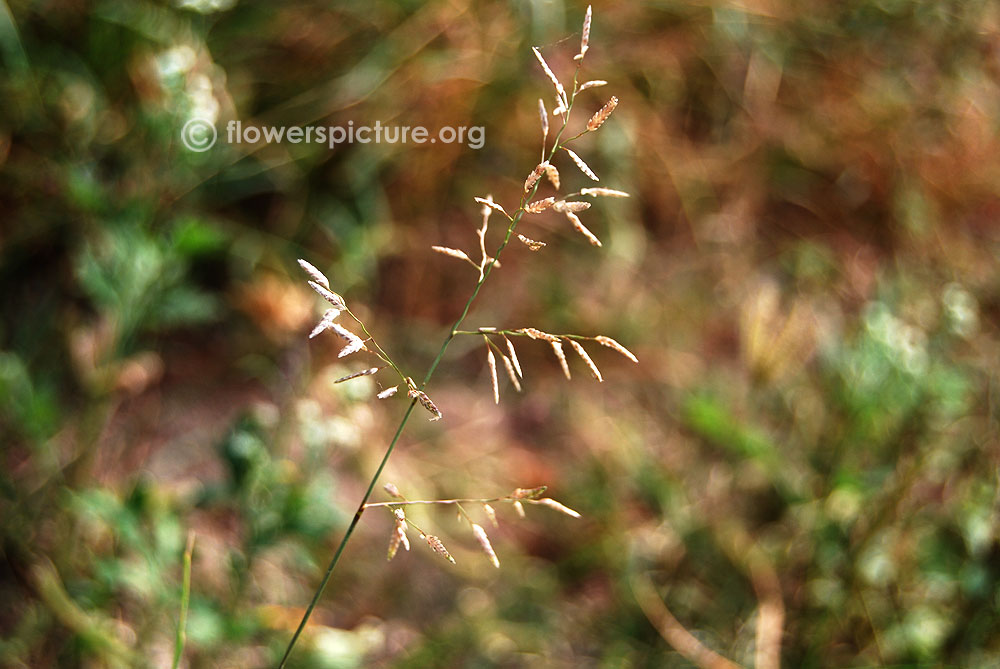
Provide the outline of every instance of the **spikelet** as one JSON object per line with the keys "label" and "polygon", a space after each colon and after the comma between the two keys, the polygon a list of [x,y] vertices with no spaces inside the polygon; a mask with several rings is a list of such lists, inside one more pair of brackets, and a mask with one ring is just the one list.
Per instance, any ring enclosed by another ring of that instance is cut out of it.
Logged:
{"label": "spikelet", "polygon": [[532,251],[537,251],[546,246],[546,243],[528,238],[521,234],[517,234],[517,238]]}
{"label": "spikelet", "polygon": [[555,355],[559,361],[562,368],[563,372],[567,379],[571,379],[571,375],[566,357],[562,347],[562,342],[558,341],[549,342]]}
{"label": "spikelet", "polygon": [[389,482],[384,484],[383,488],[387,494],[394,498],[401,499],[402,496],[398,488],[395,484]]}
{"label": "spikelet", "polygon": [[556,100],[556,104],[552,112],[553,116],[562,116],[567,113],[567,108],[564,104],[562,100],[557,95]]}
{"label": "spikelet", "polygon": [[331,304],[335,309],[346,310],[346,305],[342,297],[338,294],[331,291],[318,283],[314,281],[309,281],[308,283],[314,290]]}
{"label": "spikelet", "polygon": [[425,535],[425,539],[432,550],[440,555],[453,564],[457,563],[451,555],[437,536],[433,535]]}
{"label": "spikelet", "polygon": [[511,341],[504,334],[504,338],[506,342],[512,363],[519,377],[523,378],[523,375],[515,349]]}
{"label": "spikelet", "polygon": [[601,373],[595,364],[581,344],[574,340],[570,339],[569,343],[587,366],[594,378],[600,382],[603,382],[603,378]]}
{"label": "spikelet", "polygon": [[542,212],[552,206],[555,202],[555,197],[548,197],[546,198],[529,203],[525,208],[525,212],[534,214]]}
{"label": "spikelet", "polygon": [[398,390],[398,386],[393,386],[382,391],[377,394],[377,399],[386,399],[395,395]]}
{"label": "spikelet", "polygon": [[600,197],[626,198],[631,197],[629,193],[623,191],[599,187],[597,188],[584,188],[580,190],[581,194],[591,196]]}
{"label": "spikelet", "polygon": [[401,541],[399,532],[394,528],[391,534],[387,554],[387,561],[391,561],[395,556]]}
{"label": "spikelet", "polygon": [[405,518],[405,514],[402,509],[398,508],[394,510],[395,522],[393,533],[390,539],[390,543],[387,556],[387,560],[391,561],[397,552],[399,545],[403,545],[406,551],[410,551],[410,544],[406,534],[407,526]]}
{"label": "spikelet", "polygon": [[328,290],[330,289],[330,285],[329,281],[325,275],[313,265],[303,259],[298,259],[298,263],[307,274],[316,282]]}
{"label": "spikelet", "polygon": [[[483,217],[483,230],[487,227],[489,218],[491,214],[494,209],[492,204],[484,204],[481,210],[481,214]],[[486,203],[493,203],[493,199],[491,194],[488,194],[484,201]],[[478,202],[481,198],[476,198]]]}
{"label": "spikelet", "polygon": [[520,501],[514,501],[513,506],[515,510],[520,518],[525,518],[525,513],[523,505]]}
{"label": "spikelet", "polygon": [[487,504],[483,504],[483,509],[494,528],[498,528],[498,523],[496,513],[494,509],[490,504],[486,503]]}
{"label": "spikelet", "polygon": [[607,85],[608,82],[604,80],[591,80],[584,83],[580,86],[578,90],[581,91],[591,88],[594,88]]}
{"label": "spikelet", "polygon": [[552,185],[554,189],[558,190],[560,187],[560,175],[557,168],[551,164],[546,164],[545,170],[546,176]]}
{"label": "spikelet", "polygon": [[532,47],[532,51],[538,60],[544,72],[552,82],[554,86],[561,105],[566,107],[567,103],[567,99],[565,89],[558,79],[552,71],[540,52],[536,47]]}
{"label": "spikelet", "polygon": [[501,263],[497,260],[491,256],[487,255],[483,261],[483,267],[490,266],[492,263],[492,267],[497,269],[501,268]]}
{"label": "spikelet", "polygon": [[561,213],[572,212],[576,213],[584,211],[588,209],[592,206],[590,202],[576,201],[566,201],[562,200],[554,203],[553,210]]}
{"label": "spikelet", "polygon": [[309,336],[310,339],[315,337],[331,327],[334,321],[341,312],[337,309],[327,309],[321,321],[314,327]]}
{"label": "spikelet", "polygon": [[547,490],[547,486],[538,486],[536,487],[527,489],[517,488],[511,493],[510,497],[514,499],[527,499],[531,500],[539,498]]}
{"label": "spikelet", "polygon": [[583,160],[573,151],[569,149],[565,149],[573,161],[577,166],[586,176],[595,181],[600,181],[597,176]]}
{"label": "spikelet", "polygon": [[328,328],[335,332],[348,342],[348,345],[338,353],[338,359],[365,349],[364,341],[356,335],[337,323],[331,323]]}
{"label": "spikelet", "polygon": [[465,252],[457,249],[439,246],[431,246],[432,250],[438,253],[469,262],[475,266],[477,266]]}
{"label": "spikelet", "polygon": [[347,375],[337,379],[332,383],[337,384],[356,378],[363,376],[372,375],[380,371],[381,367],[373,367],[368,369],[367,369]]}
{"label": "spikelet", "polygon": [[580,514],[574,510],[550,498],[543,498],[534,503],[548,507],[575,518],[581,518]]}
{"label": "spikelet", "polygon": [[541,175],[545,172],[548,162],[546,161],[537,165],[529,175],[525,181],[523,191],[527,194],[537,182]]}
{"label": "spikelet", "polygon": [[539,113],[543,138],[543,149],[544,149],[547,139],[549,128],[548,114],[545,107],[543,100],[539,99],[538,101]]}
{"label": "spikelet", "polygon": [[600,247],[603,245],[598,238],[585,226],[576,214],[569,212],[565,212],[566,216],[570,221],[575,229],[586,237],[587,237],[591,244]]}
{"label": "spikelet", "polygon": [[589,4],[585,16],[582,30],[581,45],[580,51],[574,58],[574,60],[578,61],[582,60],[589,49],[589,41],[592,17],[592,10]]}
{"label": "spikelet", "polygon": [[521,392],[522,390],[517,374],[511,361],[507,356],[500,354],[504,363],[505,368],[510,379],[517,392]]}
{"label": "spikelet", "polygon": [[499,212],[505,216],[510,217],[507,213],[502,206],[492,200],[492,198],[486,199],[478,197],[474,197],[475,201],[489,208]]}
{"label": "spikelet", "polygon": [[587,123],[587,127],[588,131],[596,131],[608,118],[617,106],[619,101],[616,96],[612,96],[602,109],[595,113]]}
{"label": "spikelet", "polygon": [[408,390],[408,396],[413,399],[416,399],[421,405],[424,408],[435,417],[428,419],[432,422],[442,419],[442,413],[428,396],[422,391],[418,389],[412,379],[407,378]]}
{"label": "spikelet", "polygon": [[534,340],[541,340],[551,342],[558,342],[559,338],[554,335],[549,334],[533,328],[523,328],[519,331],[527,335],[530,338]]}
{"label": "spikelet", "polygon": [[638,363],[636,356],[629,351],[629,350],[612,338],[602,335],[601,335],[594,338],[595,341],[606,347],[613,349],[626,357],[635,363]]}
{"label": "spikelet", "polygon": [[496,360],[492,348],[488,346],[488,356],[487,360],[490,373],[495,403],[495,404],[499,404],[499,391]]}
{"label": "spikelet", "polygon": [[473,523],[472,526],[473,533],[485,553],[492,563],[496,568],[500,568],[500,563],[485,531],[480,525]]}

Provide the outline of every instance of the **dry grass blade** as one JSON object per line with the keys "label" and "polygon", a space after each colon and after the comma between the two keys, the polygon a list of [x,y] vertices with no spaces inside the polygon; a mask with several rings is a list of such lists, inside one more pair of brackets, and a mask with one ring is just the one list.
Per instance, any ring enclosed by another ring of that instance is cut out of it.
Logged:
{"label": "dry grass blade", "polygon": [[590,167],[573,151],[569,149],[565,149],[573,161],[577,166],[586,176],[595,181],[599,181],[599,179]]}
{"label": "dry grass blade", "polygon": [[551,508],[564,514],[576,518],[582,518],[579,513],[555,500],[550,498],[543,498],[534,502],[534,503]]}
{"label": "dry grass blade", "polygon": [[548,197],[543,199],[534,201],[525,206],[525,212],[533,214],[540,213],[552,206],[555,202],[555,197]]}
{"label": "dry grass blade", "polygon": [[608,82],[604,80],[591,80],[584,83],[579,87],[579,92],[590,88],[594,88],[607,85]]}
{"label": "dry grass blade", "polygon": [[553,165],[547,163],[545,169],[546,176],[554,188],[554,189],[559,190],[560,186],[560,176],[557,168]]}
{"label": "dry grass blade", "polygon": [[601,247],[602,245],[601,241],[585,226],[576,214],[568,211],[564,213],[568,219],[576,230],[585,236],[593,246]]}
{"label": "dry grass blade", "polygon": [[596,187],[598,188],[584,188],[580,190],[581,194],[590,196],[601,197],[626,198],[630,197],[630,194],[626,192],[618,190]]}
{"label": "dry grass blade", "polygon": [[596,380],[603,383],[603,378],[600,371],[587,353],[583,346],[576,341],[572,339],[568,341],[575,351],[584,362]]}
{"label": "dry grass blade", "polygon": [[537,251],[546,246],[546,243],[528,238],[521,234],[517,234],[517,238],[532,251]]}
{"label": "dry grass blade", "polygon": [[472,526],[473,533],[483,550],[494,566],[494,567],[499,568],[500,564],[499,560],[493,548],[485,531],[480,525],[473,523]]}
{"label": "dry grass blade", "polygon": [[567,360],[560,340],[550,342],[551,347],[561,366],[563,372],[567,379],[571,379],[571,375]]}
{"label": "dry grass blade", "polygon": [[602,109],[595,113],[587,123],[587,127],[588,131],[596,131],[608,118],[618,105],[619,101],[617,97],[612,96],[610,100],[606,103]]}
{"label": "dry grass blade", "polygon": [[494,396],[495,404],[499,404],[499,391],[496,360],[492,348],[488,344],[487,348],[488,354],[488,365],[491,377],[492,387]]}
{"label": "dry grass blade", "polygon": [[603,335],[601,335],[594,338],[595,341],[606,347],[613,349],[626,357],[635,363],[638,363],[637,357],[626,348],[614,339]]}
{"label": "dry grass blade", "polygon": [[453,564],[457,563],[437,536],[433,535],[426,535],[425,538],[428,544],[434,552],[440,555]]}
{"label": "dry grass blade", "polygon": [[553,206],[554,210],[561,213],[570,212],[578,213],[587,210],[592,206],[590,202],[574,201],[558,201]]}
{"label": "dry grass blade", "polygon": [[337,379],[332,383],[337,384],[356,378],[375,374],[383,368],[377,367],[374,367],[367,369],[350,374]]}
{"label": "dry grass blade", "polygon": [[333,307],[342,311],[346,309],[346,304],[341,296],[331,291],[318,283],[311,280],[308,283],[315,291],[330,303]]}
{"label": "dry grass blade", "polygon": [[533,52],[540,64],[547,77],[551,80],[555,88],[561,105],[563,106],[567,106],[567,97],[563,86],[553,72],[539,51],[536,47],[532,47]]}
{"label": "dry grass blade", "polygon": [[329,290],[330,288],[330,284],[328,278],[319,270],[311,264],[303,259],[298,259],[298,263],[307,274],[317,283]]}
{"label": "dry grass blade", "polygon": [[505,336],[504,337],[507,345],[511,360],[516,371],[519,377],[523,378],[523,374],[521,368],[515,349],[511,341]]}
{"label": "dry grass blade", "polygon": [[464,251],[452,248],[439,246],[431,246],[432,250],[438,253],[445,255],[468,262],[475,267],[478,267]]}
{"label": "dry grass blade", "polygon": [[492,201],[492,198],[486,199],[478,197],[474,197],[475,201],[489,208],[499,212],[505,216],[510,217],[507,213],[502,206],[497,203]]}
{"label": "dry grass blade", "polygon": [[505,368],[513,386],[514,386],[517,392],[521,392],[522,390],[517,374],[511,361],[507,356],[500,354],[504,363]]}

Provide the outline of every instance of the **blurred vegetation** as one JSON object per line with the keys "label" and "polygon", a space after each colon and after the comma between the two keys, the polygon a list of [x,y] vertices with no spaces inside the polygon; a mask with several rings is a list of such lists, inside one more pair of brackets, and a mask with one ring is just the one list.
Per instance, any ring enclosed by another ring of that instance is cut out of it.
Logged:
{"label": "blurred vegetation", "polygon": [[[524,521],[504,508],[492,541],[503,565],[496,571],[446,511],[414,516],[441,535],[459,563],[453,568],[422,546],[383,562],[392,519],[369,512],[294,659],[302,667],[692,667],[672,644],[681,625],[703,645],[744,666],[775,666],[770,647],[787,667],[920,666],[994,667],[1000,664],[997,383],[1000,304],[1000,8],[990,0],[667,1],[597,4],[586,76],[612,82],[583,101],[594,111],[613,93],[623,101],[610,122],[578,149],[607,185],[634,194],[588,210],[587,223],[606,243],[595,250],[555,217],[537,216],[522,232],[550,243],[540,256],[512,247],[468,323],[611,335],[636,352],[639,367],[606,350],[593,352],[606,383],[594,384],[582,370],[568,383],[542,346],[519,345],[526,389],[494,406],[479,347],[454,345],[432,387],[447,420],[413,425],[384,476],[411,498],[503,495],[518,486],[545,485],[584,519],[531,510]],[[351,368],[332,341],[305,338],[319,311],[293,260],[309,258],[415,375],[426,368],[475,278],[429,245],[474,246],[478,195],[515,200],[537,153],[537,97],[552,97],[528,47],[540,44],[558,73],[570,71],[584,5],[558,2],[262,2],[219,0],[53,2],[10,0],[0,5],[0,313],[0,601],[0,667],[169,666],[173,657],[187,535],[195,534],[183,667],[262,667],[276,664],[401,413],[402,402],[374,403],[371,379],[331,385]],[[487,144],[478,151],[462,145],[228,145],[194,154],[178,141],[183,123],[196,116],[264,125],[365,124],[484,126]],[[564,183],[586,186],[567,164]]]}

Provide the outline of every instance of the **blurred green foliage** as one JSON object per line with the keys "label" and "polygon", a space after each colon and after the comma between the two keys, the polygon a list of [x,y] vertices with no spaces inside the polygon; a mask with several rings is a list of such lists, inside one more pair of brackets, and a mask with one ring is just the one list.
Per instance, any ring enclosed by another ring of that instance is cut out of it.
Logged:
{"label": "blurred green foliage", "polygon": [[[1000,663],[997,383],[1000,213],[1000,10],[989,0],[793,2],[700,1],[598,4],[584,76],[611,82],[582,99],[588,111],[616,94],[623,102],[604,128],[577,148],[607,185],[633,194],[586,211],[586,223],[606,244],[598,251],[546,214],[526,222],[525,235],[549,242],[539,256],[512,246],[468,323],[611,335],[637,353],[639,367],[606,350],[591,352],[607,379],[599,387],[581,370],[567,384],[544,347],[518,343],[526,390],[494,407],[479,350],[455,344],[432,388],[447,420],[413,425],[385,474],[410,498],[498,495],[537,484],[584,515],[580,521],[532,507],[523,521],[505,507],[490,534],[502,565],[495,571],[446,511],[414,512],[416,523],[439,532],[459,564],[453,568],[421,545],[383,562],[392,519],[369,510],[293,662],[302,667],[689,667],[648,593],[702,644],[745,666],[767,667],[760,646],[780,630],[779,657],[786,667],[911,666],[993,667]],[[553,97],[528,47],[539,44],[558,73],[569,73],[584,6],[559,2],[255,2],[232,0],[52,2],[10,0],[0,5],[0,431],[4,442],[0,491],[0,667],[167,666],[173,657],[186,535],[196,536],[183,667],[262,667],[276,664],[398,420],[400,403],[375,402],[372,378],[333,385],[352,368],[330,340],[305,341],[318,308],[297,274],[296,256],[313,261],[416,377],[428,364],[475,277],[428,251],[430,244],[474,248],[478,195],[515,201],[538,153],[537,99]],[[264,125],[382,124],[485,127],[486,146],[231,145],[223,141],[228,120]],[[204,154],[184,149],[180,128],[197,116],[214,118],[221,141]],[[566,190],[587,185],[570,164],[559,165]]]}

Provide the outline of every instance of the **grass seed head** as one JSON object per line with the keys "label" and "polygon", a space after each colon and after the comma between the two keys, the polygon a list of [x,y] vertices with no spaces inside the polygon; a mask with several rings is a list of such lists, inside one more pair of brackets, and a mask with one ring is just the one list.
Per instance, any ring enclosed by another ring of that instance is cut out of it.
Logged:
{"label": "grass seed head", "polygon": [[550,498],[543,498],[534,503],[545,506],[575,518],[581,518],[580,514],[574,510]]}
{"label": "grass seed head", "polygon": [[539,113],[543,138],[543,144],[546,141],[549,129],[548,114],[542,99],[538,100]]}
{"label": "grass seed head", "polygon": [[381,367],[374,367],[367,369],[350,374],[337,379],[332,383],[338,384],[358,377],[372,375],[380,371]]}
{"label": "grass seed head", "polygon": [[383,488],[387,494],[394,498],[399,499],[403,498],[397,486],[390,482],[384,485]]}
{"label": "grass seed head", "polygon": [[591,80],[584,83],[579,87],[579,92],[590,88],[594,88],[607,85],[608,82],[604,80]]}
{"label": "grass seed head", "polygon": [[439,246],[431,246],[432,250],[438,253],[469,262],[475,266],[475,264],[465,252],[457,249]]}
{"label": "grass seed head", "polygon": [[576,201],[567,201],[561,200],[554,203],[553,210],[561,213],[570,212],[578,213],[587,210],[592,206],[590,202]]}
{"label": "grass seed head", "polygon": [[488,199],[477,197],[473,199],[477,202],[493,210],[497,211],[510,218],[509,216],[502,206],[497,203],[493,201],[491,196],[489,196]]}
{"label": "grass seed head", "polygon": [[626,357],[635,363],[638,363],[636,356],[614,339],[603,335],[601,335],[594,338],[595,341],[606,347],[613,349]]}
{"label": "grass seed head", "polygon": [[525,513],[523,505],[519,500],[513,501],[513,506],[515,510],[520,518],[525,518]]}
{"label": "grass seed head", "polygon": [[524,499],[533,500],[539,498],[547,490],[547,486],[538,486],[536,487],[527,489],[521,488],[517,488],[511,493],[510,497],[516,500],[520,500]]}
{"label": "grass seed head", "polygon": [[426,535],[425,539],[432,550],[440,555],[453,564],[457,563],[451,555],[437,536],[433,535]]}
{"label": "grass seed head", "polygon": [[573,151],[569,149],[565,149],[573,161],[582,172],[589,178],[595,181],[599,181],[599,179],[590,167]]}
{"label": "grass seed head", "polygon": [[590,119],[587,124],[587,129],[592,132],[597,130],[608,118],[617,106],[619,101],[617,97],[612,96],[608,102],[597,112]]}
{"label": "grass seed head", "polygon": [[559,190],[560,186],[560,176],[557,168],[553,165],[547,163],[545,169],[546,176],[555,190]]}
{"label": "grass seed head", "polygon": [[593,246],[601,247],[602,245],[601,241],[584,225],[578,216],[572,212],[567,211],[565,214],[568,219],[576,230],[585,236]]}
{"label": "grass seed head", "polygon": [[521,392],[522,388],[516,372],[510,359],[505,355],[501,355],[505,368],[513,386],[514,386],[517,392]]}
{"label": "grass seed head", "polygon": [[517,234],[517,238],[532,251],[537,251],[546,246],[546,243],[528,238],[521,234]]}
{"label": "grass seed head", "polygon": [[589,49],[589,40],[591,28],[592,16],[592,9],[590,5],[588,5],[585,15],[582,31],[580,52],[574,58],[574,60],[582,60]]}
{"label": "grass seed head", "polygon": [[533,328],[523,328],[519,330],[533,340],[541,340],[551,342],[558,342],[559,338],[554,335],[549,334]]}
{"label": "grass seed head", "polygon": [[496,514],[495,510],[489,503],[483,505],[483,509],[494,528],[498,528],[498,523]]}
{"label": "grass seed head", "polygon": [[507,345],[511,360],[516,371],[519,377],[523,378],[523,374],[521,368],[515,349],[511,341],[505,336],[504,337]]}
{"label": "grass seed head", "polygon": [[500,563],[496,554],[485,531],[480,525],[473,523],[472,526],[473,533],[485,553],[496,569],[500,567]]}
{"label": "grass seed head", "polygon": [[575,340],[570,339],[569,342],[575,351],[587,366],[594,378],[600,382],[603,382],[603,378],[599,370],[582,345]]}
{"label": "grass seed head", "polygon": [[551,347],[561,366],[563,372],[567,379],[571,379],[571,374],[565,354],[563,350],[561,341],[556,341],[550,342]]}
{"label": "grass seed head", "polygon": [[346,310],[346,304],[340,295],[331,291],[327,288],[314,281],[310,280],[308,283],[314,290],[331,304],[332,304],[335,309]]}
{"label": "grass seed head", "polygon": [[330,289],[330,284],[328,278],[319,270],[314,266],[303,259],[298,259],[298,263],[307,274],[316,282],[328,290]]}
{"label": "grass seed head", "polygon": [[495,404],[499,404],[499,391],[496,360],[492,348],[488,346],[487,350],[488,352],[488,365],[491,377],[492,387],[494,396]]}
{"label": "grass seed head", "polygon": [[525,211],[528,213],[535,214],[540,213],[552,206],[555,202],[555,197],[546,197],[546,198],[532,202],[525,206]]}
{"label": "grass seed head", "polygon": [[580,190],[581,194],[590,196],[599,197],[628,198],[630,194],[626,192],[618,190],[596,187],[598,188],[584,188]]}
{"label": "grass seed head", "polygon": [[408,397],[415,399],[430,413],[434,416],[428,420],[432,422],[442,419],[442,413],[428,396],[422,391],[418,389],[412,379],[407,378],[408,390]]}
{"label": "grass seed head", "polygon": [[393,386],[382,391],[377,394],[377,399],[386,399],[395,395],[398,390],[398,386]]}
{"label": "grass seed head", "polygon": [[533,52],[540,64],[547,77],[551,80],[554,86],[561,106],[567,106],[567,98],[565,90],[563,86],[553,72],[539,51],[536,47],[532,47]]}
{"label": "grass seed head", "polygon": [[537,165],[525,180],[523,189],[524,193],[528,193],[537,182],[540,177],[545,171],[548,164],[547,161]]}

